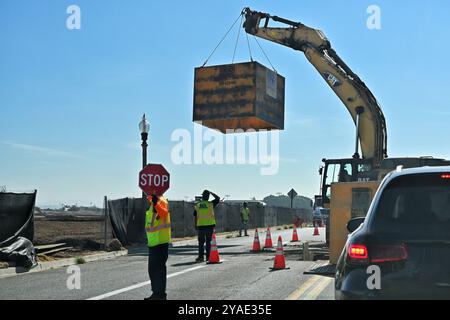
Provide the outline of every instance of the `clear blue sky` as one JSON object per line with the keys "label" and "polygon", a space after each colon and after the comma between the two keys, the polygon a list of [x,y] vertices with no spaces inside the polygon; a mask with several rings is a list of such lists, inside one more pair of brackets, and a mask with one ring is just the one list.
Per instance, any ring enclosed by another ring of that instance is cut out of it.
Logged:
{"label": "clear blue sky", "polygon": [[[193,72],[204,60],[245,6],[302,22],[325,32],[338,53],[367,84],[381,103],[388,125],[389,156],[411,156],[428,155],[450,158],[450,152],[446,144],[450,136],[449,61],[447,56],[450,49],[448,16],[450,4],[447,0],[423,1],[360,0],[342,1],[193,1],[45,0],[14,1],[0,0],[0,184],[12,190],[38,189],[38,204],[58,204],[62,202],[101,205],[103,195],[115,198],[140,195],[136,178],[141,164],[138,122],[145,111],[151,122],[149,162],[163,163],[171,173],[172,186],[166,195],[172,199],[191,198],[205,188],[240,199],[257,198],[295,188],[300,194],[312,197],[319,189],[318,168],[323,157],[334,159],[353,155],[354,125],[345,108],[301,53],[266,42],[261,43],[279,72],[286,77],[286,130],[280,133],[280,170],[276,176],[260,176],[260,166],[243,165],[239,166],[174,165],[169,155],[175,143],[169,138],[176,128],[192,129]],[[381,7],[382,29],[374,32],[366,28],[367,6],[375,4]],[[237,29],[213,57],[211,64],[230,63]],[[81,9],[81,30],[68,30],[66,7],[76,3]],[[247,47],[241,41],[237,55],[240,62],[248,60]],[[255,60],[268,64],[256,45],[252,43]]]}

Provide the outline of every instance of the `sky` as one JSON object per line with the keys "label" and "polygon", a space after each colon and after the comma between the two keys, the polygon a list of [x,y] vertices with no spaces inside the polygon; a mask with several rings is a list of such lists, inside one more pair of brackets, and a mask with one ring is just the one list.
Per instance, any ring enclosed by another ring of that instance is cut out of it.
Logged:
{"label": "sky", "polygon": [[[12,191],[38,190],[37,205],[58,205],[62,203],[101,206],[104,198],[139,197],[138,176],[141,165],[140,135],[138,124],[144,112],[150,121],[149,162],[163,164],[171,175],[171,186],[165,195],[170,199],[191,199],[205,188],[233,199],[262,198],[271,194],[286,193],[293,188],[301,195],[312,197],[319,192],[320,178],[317,172],[323,158],[349,158],[354,152],[354,124],[346,109],[301,52],[261,40],[261,44],[277,71],[286,78],[285,129],[279,133],[279,169],[275,175],[261,175],[261,165],[236,165],[178,164],[173,161],[172,152],[177,143],[170,138],[178,129],[193,132],[192,114],[194,68],[202,64],[245,6],[306,24],[324,32],[341,58],[363,79],[379,101],[388,123],[388,156],[429,156],[450,158],[450,150],[445,146],[450,136],[450,100],[446,95],[450,87],[450,60],[446,57],[450,49],[448,15],[450,4],[447,0],[420,1],[392,0],[304,1],[234,1],[78,0],[0,0],[0,185]],[[238,30],[236,26],[211,59],[208,65],[231,63]],[[367,29],[367,7],[377,5],[381,11],[381,30]],[[81,10],[80,29],[70,30],[66,25],[69,5],[77,5]],[[250,60],[242,32],[236,54],[236,63]],[[271,66],[251,38],[252,57],[266,66]]]}

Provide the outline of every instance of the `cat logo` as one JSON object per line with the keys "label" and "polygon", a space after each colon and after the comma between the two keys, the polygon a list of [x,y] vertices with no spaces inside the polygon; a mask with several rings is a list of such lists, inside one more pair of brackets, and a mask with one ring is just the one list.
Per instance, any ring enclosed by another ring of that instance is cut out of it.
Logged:
{"label": "cat logo", "polygon": [[330,73],[326,72],[325,71],[324,76],[325,80],[333,87],[337,87],[341,85],[342,84],[341,81],[338,80],[337,77]]}

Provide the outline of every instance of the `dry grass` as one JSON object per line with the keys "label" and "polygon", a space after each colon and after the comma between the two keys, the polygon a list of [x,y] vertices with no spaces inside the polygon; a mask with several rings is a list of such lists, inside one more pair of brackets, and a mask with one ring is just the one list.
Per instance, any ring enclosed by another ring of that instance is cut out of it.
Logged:
{"label": "dry grass", "polygon": [[100,221],[39,221],[35,221],[35,229],[34,244],[36,245],[53,243],[58,242],[63,239],[71,238],[72,239],[91,239],[103,242],[103,228],[104,222]]}
{"label": "dry grass", "polygon": [[56,259],[54,258],[49,256],[43,255],[38,255],[37,260],[39,262],[44,262],[53,261]]}

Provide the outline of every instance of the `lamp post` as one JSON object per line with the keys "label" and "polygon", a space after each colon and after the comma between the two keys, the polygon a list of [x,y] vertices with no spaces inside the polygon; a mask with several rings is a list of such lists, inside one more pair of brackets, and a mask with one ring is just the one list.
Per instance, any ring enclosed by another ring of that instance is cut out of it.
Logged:
{"label": "lamp post", "polygon": [[[142,168],[144,168],[147,164],[147,149],[148,145],[147,142],[150,125],[146,118],[144,114],[139,124],[139,128],[141,133],[141,138],[142,142],[141,147],[142,145]],[[144,192],[142,192],[142,197],[146,199],[146,196]]]}

